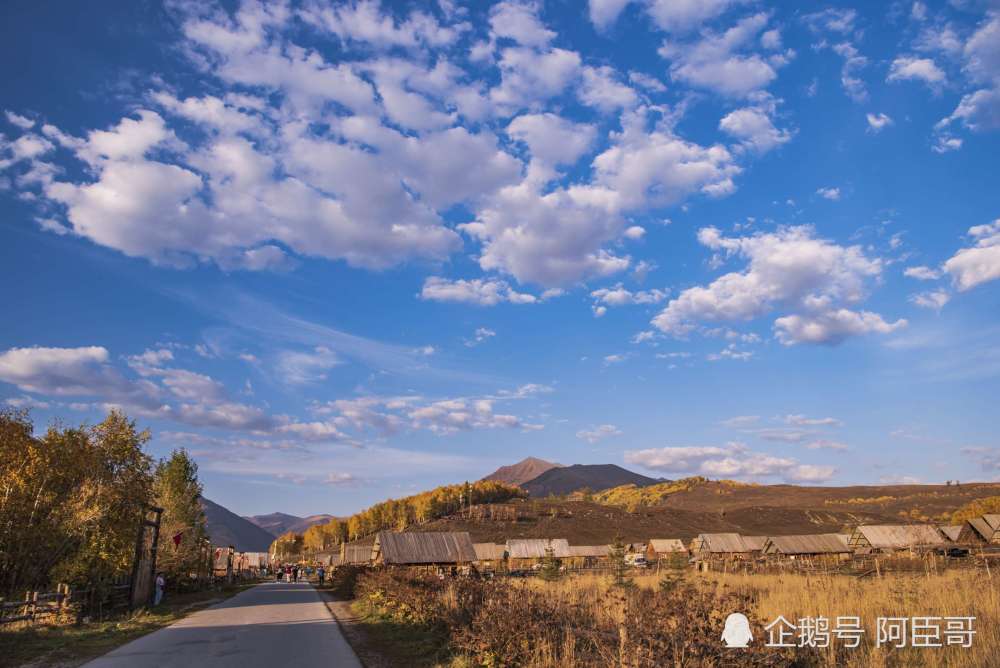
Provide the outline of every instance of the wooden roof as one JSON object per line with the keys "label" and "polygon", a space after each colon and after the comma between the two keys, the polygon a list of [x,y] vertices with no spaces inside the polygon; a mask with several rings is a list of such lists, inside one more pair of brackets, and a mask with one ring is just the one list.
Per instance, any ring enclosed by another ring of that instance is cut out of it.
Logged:
{"label": "wooden roof", "polygon": [[654,552],[658,554],[665,553],[688,552],[681,539],[674,539],[650,539],[648,543]]}
{"label": "wooden roof", "polygon": [[742,536],[736,533],[705,533],[700,535],[694,540],[695,549],[699,551],[713,553],[748,553],[754,550],[747,546]]}
{"label": "wooden roof", "polygon": [[768,536],[742,536],[744,544],[752,551],[757,552],[762,551],[767,540]]}
{"label": "wooden roof", "polygon": [[966,522],[975,530],[975,532],[987,542],[991,542],[997,533],[997,530],[987,521],[986,516],[979,517],[970,519]]}
{"label": "wooden roof", "polygon": [[568,540],[564,539],[513,539],[506,542],[507,551],[510,558],[525,559],[545,557],[548,548],[552,549],[552,556],[559,558],[565,558],[570,556]]}
{"label": "wooden roof", "polygon": [[912,547],[942,545],[945,541],[943,537],[933,525],[860,525],[851,539],[851,543],[858,543],[859,536],[873,548],[882,549],[904,549]]}
{"label": "wooden roof", "polygon": [[952,542],[956,542],[959,538],[962,527],[961,525],[945,525],[937,527],[947,539]]}
{"label": "wooden roof", "polygon": [[473,545],[477,561],[500,560],[505,559],[506,553],[506,546],[502,544],[486,543],[476,543]]}
{"label": "wooden roof", "polygon": [[378,532],[372,552],[374,559],[387,564],[432,564],[472,562],[476,560],[476,552],[468,532],[414,532],[410,533]]}
{"label": "wooden roof", "polygon": [[569,546],[569,557],[607,557],[610,552],[610,547],[607,545],[596,545],[592,546]]}
{"label": "wooden roof", "polygon": [[984,514],[982,517],[984,521],[996,531],[1000,531],[1000,514]]}
{"label": "wooden roof", "polygon": [[814,535],[780,536],[769,537],[763,551],[768,554],[802,555],[809,554],[830,554],[847,553],[851,551],[844,536],[837,534],[816,534]]}

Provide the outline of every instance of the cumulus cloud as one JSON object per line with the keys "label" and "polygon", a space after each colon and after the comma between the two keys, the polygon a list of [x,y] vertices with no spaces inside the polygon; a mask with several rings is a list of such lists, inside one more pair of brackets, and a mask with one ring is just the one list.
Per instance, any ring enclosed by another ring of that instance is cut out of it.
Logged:
{"label": "cumulus cloud", "polygon": [[602,424],[587,429],[581,430],[576,433],[576,437],[591,444],[595,444],[604,439],[622,435],[622,431],[614,425],[610,424]]}
{"label": "cumulus cloud", "polygon": [[591,296],[597,305],[612,306],[619,306],[643,304],[653,304],[661,302],[668,296],[668,291],[658,289],[631,291],[625,288],[623,284],[619,283],[610,288],[603,288],[592,291]]}
{"label": "cumulus cloud", "polygon": [[496,332],[494,330],[484,327],[480,327],[476,329],[472,338],[465,341],[465,345],[469,347],[474,347],[496,336]]}
{"label": "cumulus cloud", "polygon": [[750,450],[745,444],[732,442],[722,446],[669,447],[625,452],[625,462],[664,473],[680,475],[702,475],[720,478],[778,478],[791,482],[823,482],[833,478],[837,469],[832,466],[804,464],[791,457],[778,457]]}
{"label": "cumulus cloud", "polygon": [[908,56],[901,56],[894,59],[891,65],[887,80],[891,82],[895,81],[914,80],[922,81],[933,89],[939,89],[941,85],[945,83],[946,77],[944,73],[931,59]]}
{"label": "cumulus cloud", "polygon": [[742,141],[743,145],[760,153],[765,153],[791,139],[792,133],[786,130],[779,130],[774,125],[767,110],[757,107],[745,107],[731,112],[720,120],[719,129]]}
{"label": "cumulus cloud", "polygon": [[279,376],[284,382],[295,385],[313,383],[327,379],[327,372],[341,362],[333,351],[323,346],[318,346],[310,351],[282,351],[278,356],[276,367]]}
{"label": "cumulus cloud", "polygon": [[921,265],[906,268],[903,272],[905,276],[919,280],[936,280],[941,278],[942,272],[938,270],[925,266]]}
{"label": "cumulus cloud", "polygon": [[768,23],[769,18],[766,13],[758,13],[742,19],[723,33],[705,32],[698,41],[691,43],[666,41],[657,52],[670,62],[670,73],[672,79],[734,97],[745,97],[768,86],[777,76],[776,69],[786,62],[786,58],[767,58],[750,50],[756,43],[756,38]]}
{"label": "cumulus cloud", "polygon": [[485,306],[491,306],[504,302],[516,304],[528,304],[535,303],[539,300],[534,295],[514,291],[506,281],[486,279],[452,280],[440,277],[428,277],[425,281],[419,298],[430,301],[457,302]]}
{"label": "cumulus cloud", "polygon": [[825,199],[833,201],[839,200],[841,196],[841,192],[839,188],[835,187],[822,187],[816,190],[816,193]]}
{"label": "cumulus cloud", "polygon": [[975,242],[974,246],[961,249],[944,263],[943,268],[951,277],[958,290],[964,291],[986,282],[1000,278],[1000,219],[990,223],[969,228],[968,235]]}
{"label": "cumulus cloud", "polygon": [[859,246],[846,247],[815,237],[813,230],[805,226],[782,228],[775,232],[732,238],[726,237],[716,228],[710,227],[699,229],[698,238],[703,245],[727,258],[741,256],[749,262],[744,270],[725,274],[707,286],[690,287],[668,303],[666,308],[651,321],[662,332],[676,336],[688,335],[702,322],[748,321],[780,309],[793,309],[801,312],[779,317],[774,323],[778,339],[785,344],[802,343],[838,343],[850,336],[871,332],[889,332],[906,324],[905,320],[887,324],[877,313],[851,311],[845,306],[860,303],[866,296],[868,283],[878,279],[884,267],[880,259],[867,257]]}

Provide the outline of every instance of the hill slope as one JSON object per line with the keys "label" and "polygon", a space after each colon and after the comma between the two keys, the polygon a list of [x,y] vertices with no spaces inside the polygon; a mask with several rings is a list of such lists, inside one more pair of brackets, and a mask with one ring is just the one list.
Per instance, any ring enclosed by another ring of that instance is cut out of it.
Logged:
{"label": "hill slope", "polygon": [[238,551],[259,552],[267,552],[275,537],[267,531],[206,498],[202,497],[202,504],[206,517],[209,536],[213,545],[218,546],[224,546],[233,545]]}
{"label": "hill slope", "polygon": [[562,465],[533,457],[529,457],[515,464],[501,467],[489,475],[483,478],[484,481],[494,481],[507,483],[520,486],[536,478],[549,470],[562,467]]}
{"label": "hill slope", "polygon": [[276,537],[287,532],[302,533],[308,528],[317,524],[325,523],[334,518],[334,515],[322,514],[313,515],[306,517],[300,517],[279,512],[263,515],[250,516],[243,518],[259,527]]}
{"label": "hill slope", "polygon": [[629,484],[634,484],[641,487],[659,482],[658,480],[629,471],[616,465],[607,464],[603,465],[574,465],[550,469],[537,477],[521,485],[532,497],[545,497],[551,494],[564,495],[586,488],[597,491]]}

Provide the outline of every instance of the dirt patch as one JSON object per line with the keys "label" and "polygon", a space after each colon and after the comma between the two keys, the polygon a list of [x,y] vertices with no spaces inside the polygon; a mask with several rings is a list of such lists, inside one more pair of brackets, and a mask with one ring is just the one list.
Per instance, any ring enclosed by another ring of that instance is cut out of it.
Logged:
{"label": "dirt patch", "polygon": [[346,640],[366,668],[393,668],[395,664],[378,650],[377,646],[365,631],[364,621],[352,610],[352,602],[336,598],[329,592],[318,590],[327,607],[337,622]]}

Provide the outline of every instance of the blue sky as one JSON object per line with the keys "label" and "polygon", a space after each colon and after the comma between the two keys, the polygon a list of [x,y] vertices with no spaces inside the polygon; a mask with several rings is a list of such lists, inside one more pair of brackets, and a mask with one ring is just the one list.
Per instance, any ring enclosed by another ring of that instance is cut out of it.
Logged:
{"label": "blue sky", "polygon": [[696,3],[615,0],[471,3],[107,3],[101,7],[4,6],[0,82],[0,263],[8,296],[0,339],[0,401],[32,409],[36,422],[97,420],[109,406],[120,406],[152,430],[155,456],[184,445],[199,459],[207,496],[239,512],[348,513],[384,498],[480,476],[530,454],[564,463],[615,463],[656,476],[702,475],[759,481],[828,484],[999,479],[996,398],[1000,392],[1000,187],[1000,9],[985,2],[814,5],[724,0]]}

